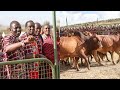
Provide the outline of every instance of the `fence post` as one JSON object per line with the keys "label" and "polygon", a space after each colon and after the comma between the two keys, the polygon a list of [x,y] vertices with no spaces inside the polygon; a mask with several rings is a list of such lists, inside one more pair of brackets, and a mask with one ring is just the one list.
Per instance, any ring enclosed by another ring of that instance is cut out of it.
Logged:
{"label": "fence post", "polygon": [[56,13],[57,12],[53,11],[53,32],[54,46],[54,56],[55,64],[54,62],[55,67],[55,71],[56,79],[59,79],[60,77],[60,73],[59,66],[58,58],[57,54],[58,56],[57,51],[57,44],[56,40],[57,42],[56,35]]}

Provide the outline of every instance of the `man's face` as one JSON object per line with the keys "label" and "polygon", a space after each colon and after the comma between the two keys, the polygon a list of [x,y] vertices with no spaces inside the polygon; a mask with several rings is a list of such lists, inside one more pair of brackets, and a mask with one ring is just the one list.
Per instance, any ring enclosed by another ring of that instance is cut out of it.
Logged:
{"label": "man's face", "polygon": [[35,24],[33,22],[29,22],[28,21],[27,26],[26,28],[29,35],[34,35],[35,28]]}
{"label": "man's face", "polygon": [[41,25],[37,24],[35,24],[35,33],[34,31],[35,35],[40,35],[41,29]]}
{"label": "man's face", "polygon": [[21,32],[21,25],[17,23],[13,23],[10,28],[10,29],[13,34],[14,35],[18,37],[20,36]]}
{"label": "man's face", "polygon": [[46,27],[45,25],[43,29],[44,33],[44,34],[49,35],[50,35],[50,26],[46,25]]}

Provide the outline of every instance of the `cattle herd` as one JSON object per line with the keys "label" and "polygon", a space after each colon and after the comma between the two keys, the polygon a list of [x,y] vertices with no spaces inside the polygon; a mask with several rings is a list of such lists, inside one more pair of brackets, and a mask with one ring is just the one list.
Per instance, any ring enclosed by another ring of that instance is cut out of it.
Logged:
{"label": "cattle herd", "polygon": [[102,62],[101,64],[101,59],[102,61],[105,56],[107,60],[107,61],[111,61],[108,58],[107,53],[110,53],[111,57],[111,60],[114,66],[116,64],[120,61],[120,58],[115,63],[113,55],[114,52],[118,54],[119,56],[120,57],[120,33],[119,35],[120,29],[120,24],[113,24],[115,25],[101,26],[103,25],[93,26],[94,25],[89,26],[85,25],[85,26],[68,27],[68,26],[60,28],[60,56],[61,62],[67,62],[67,61],[69,57],[72,62],[71,67],[76,69],[78,72],[80,67],[79,61],[81,57],[81,63],[82,65],[84,60],[86,62],[84,63],[87,67],[89,71],[90,70],[90,66],[91,62],[90,57],[95,59],[95,61],[99,64],[97,65],[103,66]]}

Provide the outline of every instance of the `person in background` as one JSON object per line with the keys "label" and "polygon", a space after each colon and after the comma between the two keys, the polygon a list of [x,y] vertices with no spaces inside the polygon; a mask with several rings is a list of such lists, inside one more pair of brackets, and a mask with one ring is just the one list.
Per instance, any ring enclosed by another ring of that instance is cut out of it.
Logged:
{"label": "person in background", "polygon": [[53,39],[51,35],[51,31],[50,26],[49,24],[44,24],[42,28],[43,28],[43,32],[44,34],[42,36],[44,42],[43,45],[43,53],[54,65],[54,47],[53,49],[54,45],[53,47],[54,42],[53,44]]}
{"label": "person in background", "polygon": [[[41,25],[39,23],[35,23],[31,20],[30,20],[26,22],[25,26],[26,32],[19,37],[20,40],[24,40],[30,35],[32,35],[35,39],[35,41],[34,42],[27,45],[26,44],[25,53],[31,57],[31,53],[32,54],[32,58],[41,58],[46,56],[42,55],[42,49],[43,41],[41,35],[40,37]],[[41,71],[42,69],[41,68],[42,64],[39,68],[39,73],[37,69],[37,71],[35,70],[30,70],[30,75],[31,73],[30,77],[34,79],[35,78],[43,78],[42,74],[41,76],[40,73],[41,75]],[[36,66],[35,67],[39,66],[38,65],[38,63],[34,63],[33,62],[32,67]]]}
{"label": "person in background", "polygon": [[[43,30],[44,34],[42,35],[44,43],[43,44],[43,55],[45,55],[50,61],[51,59],[51,61],[54,65],[54,45],[53,47],[54,44],[53,39],[50,33],[51,32],[50,25],[48,24],[44,24],[43,26]],[[58,56],[58,61],[59,59],[59,54]],[[58,50],[58,52],[59,52],[59,51]]]}
{"label": "person in background", "polygon": [[35,29],[34,36],[37,41],[39,53],[42,54],[42,51],[43,39],[40,33],[41,31],[41,27],[42,27],[40,23],[36,22],[38,23],[35,23]]}
{"label": "person in background", "polygon": [[26,22],[25,26],[26,32],[22,34],[19,38],[21,40],[26,40],[26,38],[30,35],[31,35],[35,38],[35,42],[33,43],[28,44],[24,47],[27,47],[25,49],[25,53],[31,57],[31,53],[33,57],[34,58],[38,58],[43,56],[42,53],[42,42],[41,38],[36,37],[39,36],[36,34],[38,34],[35,30],[35,23],[31,20],[30,20]]}

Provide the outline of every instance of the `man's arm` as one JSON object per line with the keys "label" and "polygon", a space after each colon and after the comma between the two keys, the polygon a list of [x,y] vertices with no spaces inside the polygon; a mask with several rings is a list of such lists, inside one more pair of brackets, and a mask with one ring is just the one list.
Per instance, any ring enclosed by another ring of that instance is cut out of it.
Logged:
{"label": "man's arm", "polygon": [[6,46],[6,48],[4,48],[4,51],[7,53],[12,52],[18,49],[22,46],[23,46],[24,43],[20,42],[16,43],[14,43],[10,45]]}
{"label": "man's arm", "polygon": [[14,51],[18,49],[22,46],[23,46],[24,48],[25,44],[31,43],[34,39],[34,37],[33,36],[29,36],[28,38],[27,36],[27,39],[20,42],[14,43],[9,45],[8,42],[9,44],[10,39],[4,41],[8,41],[7,42],[8,45],[4,47],[4,51],[8,53]]}

